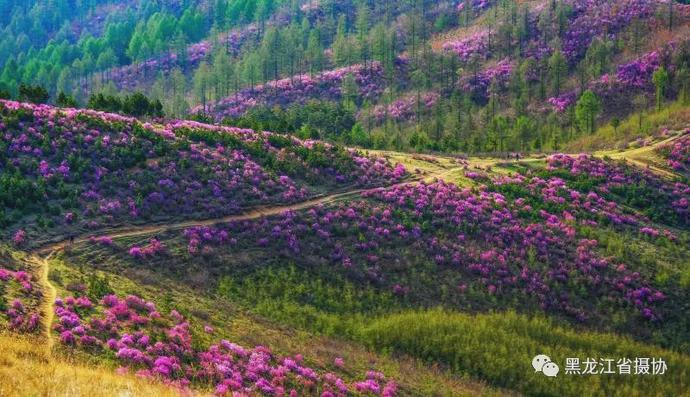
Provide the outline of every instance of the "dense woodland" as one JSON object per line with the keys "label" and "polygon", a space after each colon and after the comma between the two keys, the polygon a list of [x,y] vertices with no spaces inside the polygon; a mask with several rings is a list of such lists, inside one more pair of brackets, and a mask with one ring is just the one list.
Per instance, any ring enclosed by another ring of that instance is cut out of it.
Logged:
{"label": "dense woodland", "polygon": [[[131,112],[113,102],[125,102],[135,93],[147,95],[152,103],[134,115],[183,117],[296,134],[302,138],[322,138],[363,147],[472,152],[554,151],[606,123],[616,127],[630,112],[653,112],[673,101],[690,101],[690,45],[683,35],[690,16],[689,7],[678,2],[661,3],[647,0],[609,1],[594,5],[578,0],[551,0],[542,2],[476,1],[461,2],[336,0],[304,2],[271,0],[159,2],[56,1],[48,7],[37,2],[2,1],[4,33],[0,46],[0,96],[89,106],[100,110]],[[44,87],[47,95],[29,96],[21,91],[21,87]],[[669,38],[658,46],[649,37]]]}

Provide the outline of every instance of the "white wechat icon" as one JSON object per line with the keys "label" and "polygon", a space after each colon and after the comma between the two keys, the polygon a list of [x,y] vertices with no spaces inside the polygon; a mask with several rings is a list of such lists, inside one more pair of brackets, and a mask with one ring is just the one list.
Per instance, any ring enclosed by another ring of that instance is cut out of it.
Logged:
{"label": "white wechat icon", "polygon": [[536,372],[541,372],[545,375],[551,377],[556,377],[559,371],[558,365],[551,361],[550,357],[546,355],[541,354],[534,357],[532,361],[532,365]]}

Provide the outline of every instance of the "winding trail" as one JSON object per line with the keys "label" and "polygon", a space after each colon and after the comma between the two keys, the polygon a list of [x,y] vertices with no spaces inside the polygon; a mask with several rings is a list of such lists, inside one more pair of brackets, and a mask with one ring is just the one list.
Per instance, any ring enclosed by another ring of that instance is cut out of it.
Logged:
{"label": "winding trail", "polygon": [[[355,198],[363,193],[383,188],[390,188],[418,183],[435,179],[441,179],[456,172],[465,170],[464,165],[435,165],[433,170],[427,170],[422,174],[396,184],[371,188],[357,189],[326,195],[319,196],[300,202],[282,206],[278,205],[249,208],[243,213],[216,218],[134,226],[130,225],[102,230],[96,235],[116,238],[142,236],[183,229],[196,226],[206,226],[237,221],[251,220],[280,214],[286,211],[297,211],[350,198]],[[54,304],[57,294],[55,287],[50,283],[49,276],[51,258],[71,244],[88,243],[95,233],[89,233],[76,236],[71,243],[66,238],[41,245],[31,251],[27,261],[37,266],[41,270],[39,279],[44,291],[44,300],[42,308],[48,355],[51,353],[54,342],[51,330],[54,317]],[[593,153],[598,157],[608,156],[614,159],[626,160],[638,167],[649,169],[661,176],[670,177],[673,173],[639,159],[653,154],[653,150],[678,138],[675,136],[646,147],[619,152],[609,151],[604,151]],[[506,160],[496,159],[482,165],[493,165]],[[539,160],[527,157],[519,161]]]}
{"label": "winding trail", "polygon": [[655,151],[659,148],[671,143],[684,135],[680,134],[665,139],[646,146],[622,151],[599,151],[592,153],[598,157],[609,157],[616,160],[624,160],[639,168],[647,169],[661,176],[668,178],[673,178],[676,174],[662,167],[657,164],[659,159],[656,156]]}
{"label": "winding trail", "polygon": [[[421,175],[396,184],[371,188],[357,189],[326,195],[314,197],[301,202],[282,206],[267,206],[250,209],[243,213],[216,218],[155,224],[156,225],[127,226],[102,230],[96,235],[114,238],[130,237],[147,235],[199,226],[206,226],[237,221],[251,220],[280,214],[286,211],[296,211],[359,196],[363,193],[385,188],[390,188],[418,183],[422,181],[436,178],[440,179],[451,173],[463,168],[459,166]],[[50,282],[49,278],[50,268],[50,260],[58,253],[72,244],[83,243],[88,243],[95,233],[89,233],[75,237],[71,243],[65,237],[61,240],[42,245],[32,250],[26,260],[40,269],[39,281],[44,292],[44,301],[42,305],[43,323],[47,344],[47,354],[51,354],[54,343],[54,338],[52,334],[52,325],[54,317],[54,303],[57,296],[57,290]]]}
{"label": "winding trail", "polygon": [[43,301],[41,305],[41,311],[43,314],[41,318],[44,329],[44,335],[46,339],[46,353],[48,357],[51,355],[54,342],[52,334],[52,325],[54,317],[54,303],[57,296],[57,291],[50,281],[49,278],[50,267],[49,262],[53,255],[57,251],[53,251],[48,255],[43,257],[33,254],[26,258],[26,261],[38,267],[39,271],[39,276],[38,281],[43,292]]}
{"label": "winding trail", "polygon": [[[396,184],[379,187],[353,190],[327,195],[317,196],[304,201],[282,206],[276,205],[249,208],[246,212],[222,217],[154,224],[135,226],[128,225],[121,227],[100,230],[96,233],[87,233],[74,238],[73,244],[89,242],[91,237],[100,236],[113,238],[132,237],[152,234],[198,226],[206,226],[237,221],[251,220],[280,214],[287,211],[296,211],[349,198],[354,198],[365,192],[372,191],[383,188],[391,188],[420,182],[421,179],[414,179]],[[49,255],[68,247],[69,239],[62,240],[42,245],[32,251],[38,254]]]}

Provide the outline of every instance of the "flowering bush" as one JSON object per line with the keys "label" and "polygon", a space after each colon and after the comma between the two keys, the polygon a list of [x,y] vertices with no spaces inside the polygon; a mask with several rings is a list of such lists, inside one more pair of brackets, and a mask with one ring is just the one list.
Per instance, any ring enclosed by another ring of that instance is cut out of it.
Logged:
{"label": "flowering bush", "polygon": [[459,2],[456,8],[459,12],[469,7],[473,10],[479,11],[487,9],[491,4],[491,0],[464,0]]}
{"label": "flowering bush", "polygon": [[431,91],[422,93],[419,98],[414,94],[410,94],[393,102],[388,105],[377,105],[373,110],[372,115],[375,121],[379,123],[384,121],[388,117],[393,120],[398,121],[411,121],[415,116],[418,108],[418,98],[421,106],[422,111],[427,112],[436,104],[440,97],[439,93]]}
{"label": "flowering bush", "polygon": [[629,63],[618,66],[616,74],[617,80],[626,85],[633,87],[645,87],[651,84],[651,78],[653,73],[660,65],[658,51],[652,51]]}
{"label": "flowering bush", "polygon": [[4,327],[12,331],[33,333],[40,331],[40,302],[42,294],[32,274],[27,271],[27,267],[11,258],[6,252],[0,250],[0,330]]}
{"label": "flowering bush", "polygon": [[686,130],[684,135],[678,139],[674,140],[672,143],[662,146],[657,149],[657,152],[667,160],[669,167],[677,171],[688,173],[690,173],[690,130]]}
{"label": "flowering bush", "polygon": [[[0,146],[2,166],[14,171],[13,188],[0,192],[0,201],[19,211],[31,204],[59,203],[64,212],[53,216],[51,222],[62,228],[86,227],[96,229],[115,221],[139,221],[175,217],[216,217],[236,213],[247,207],[271,203],[291,203],[315,195],[313,191],[348,185],[375,186],[401,180],[407,173],[381,159],[369,158],[354,151],[315,141],[305,141],[268,132],[258,133],[251,130],[207,125],[190,121],[172,121],[164,125],[143,124],[131,118],[89,110],[59,109],[48,106],[2,101],[0,131],[6,143]],[[13,235],[15,245],[25,244],[28,237],[22,229]],[[20,211],[14,219],[21,219],[24,214]]]}
{"label": "flowering bush", "polygon": [[[650,176],[585,156],[577,158],[561,155],[549,158],[549,168],[540,176],[501,177],[489,181],[490,185],[475,191],[440,182],[372,190],[364,194],[366,199],[328,207],[317,207],[301,213],[287,212],[278,217],[254,222],[234,222],[222,227],[190,228],[184,234],[191,255],[206,251],[219,255],[222,251],[257,250],[271,252],[271,256],[312,266],[326,266],[351,278],[390,290],[396,295],[412,301],[445,301],[477,308],[494,304],[499,307],[519,301],[524,305],[565,315],[581,321],[596,321],[614,313],[636,313],[647,320],[660,321],[664,316],[660,306],[667,298],[638,272],[615,260],[599,255],[599,241],[579,235],[580,228],[602,225],[650,237],[676,241],[676,236],[667,229],[654,228],[659,232],[650,234],[650,218],[669,217],[668,222],[687,222],[687,212],[673,210],[677,188]],[[625,191],[626,187],[640,185],[642,180],[663,192],[649,207],[625,201],[628,197],[646,193]],[[420,284],[417,273],[421,269],[435,269],[425,273],[439,289],[455,292],[440,297]],[[649,217],[629,212],[618,201],[636,206]],[[607,302],[602,307],[594,302]]]}
{"label": "flowering bush", "polygon": [[562,113],[566,111],[566,109],[576,101],[576,96],[574,92],[572,92],[556,97],[547,98],[547,102],[552,105],[555,111],[559,113]]}
{"label": "flowering bush", "polygon": [[[259,105],[270,107],[277,106],[287,106],[294,103],[303,103],[312,98],[336,100],[340,100],[342,93],[342,81],[348,74],[353,76],[358,89],[358,97],[364,100],[372,100],[378,98],[382,92],[383,82],[383,69],[379,63],[375,62],[369,65],[354,65],[320,73],[312,77],[308,75],[299,75],[244,89],[207,107],[204,112],[211,115],[217,120],[221,120],[227,117],[237,117],[242,115],[249,109]],[[200,106],[192,110],[192,113],[198,113],[205,110]]]}
{"label": "flowering bush", "polygon": [[26,234],[24,230],[20,229],[15,232],[15,233],[12,240],[13,242],[16,246],[20,246],[24,244],[26,238]]}
{"label": "flowering bush", "polygon": [[490,92],[490,86],[494,83],[499,90],[505,89],[513,72],[513,63],[507,59],[504,59],[478,73],[460,80],[460,84],[462,84],[464,90],[469,92],[474,100],[481,103],[486,101]]}
{"label": "flowering bush", "polygon": [[129,251],[129,254],[133,257],[138,259],[142,259],[147,257],[151,257],[164,252],[166,247],[156,238],[151,238],[148,246],[142,247],[136,246],[132,246]]}
{"label": "flowering bush", "polygon": [[131,294],[123,299],[113,295],[107,295],[97,304],[93,304],[87,297],[74,297],[58,298],[55,303],[57,322],[53,327],[62,344],[87,351],[95,355],[112,358],[121,364],[120,373],[135,371],[138,376],[162,379],[168,383],[184,388],[196,385],[214,384],[216,395],[233,395],[237,393],[280,396],[287,395],[316,395],[344,396],[356,391],[373,395],[391,397],[396,395],[396,384],[379,372],[369,370],[365,380],[349,384],[332,372],[321,372],[305,365],[300,354],[283,357],[276,355],[267,347],[259,346],[249,349],[227,340],[221,340],[207,347],[200,347],[188,321],[174,309],[167,317],[159,312],[154,304]]}
{"label": "flowering bush", "polygon": [[477,57],[481,59],[488,59],[491,55],[488,45],[489,39],[489,31],[481,31],[476,33],[475,33],[469,37],[459,40],[454,40],[443,43],[443,49],[457,54],[461,62],[469,62],[472,58]]}

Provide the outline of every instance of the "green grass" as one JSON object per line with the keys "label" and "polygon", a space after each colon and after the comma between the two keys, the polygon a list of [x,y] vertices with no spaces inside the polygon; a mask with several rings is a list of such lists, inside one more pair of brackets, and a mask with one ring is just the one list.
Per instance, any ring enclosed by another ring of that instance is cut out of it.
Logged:
{"label": "green grass", "polygon": [[[334,357],[343,357],[346,363],[345,373],[339,373],[347,381],[356,379],[371,369],[380,370],[398,383],[403,395],[420,396],[448,396],[503,395],[503,391],[486,385],[482,382],[433,366],[429,366],[416,358],[404,356],[393,357],[369,350],[352,338],[335,337],[310,331],[307,327],[292,327],[288,321],[278,321],[270,316],[257,315],[261,310],[247,310],[246,306],[201,289],[193,288],[167,277],[165,273],[143,268],[122,270],[110,269],[98,270],[81,261],[77,264],[70,256],[61,254],[51,262],[51,281],[58,289],[58,297],[71,294],[69,290],[80,283],[88,287],[93,273],[101,279],[105,278],[110,289],[118,295],[136,294],[156,303],[161,311],[168,311],[174,308],[190,320],[192,333],[197,342],[205,345],[222,338],[250,347],[258,345],[268,346],[278,355],[303,354],[309,366],[327,371],[337,371],[333,364]],[[69,349],[60,348],[60,355],[75,362],[109,366],[115,369],[118,364]],[[286,316],[294,315],[302,321],[309,318],[302,312],[288,312],[282,313]],[[203,333],[203,326],[207,324],[215,328],[213,336]],[[341,305],[334,295],[330,295],[332,305]],[[294,289],[293,294],[308,294],[303,290]],[[362,297],[360,293],[353,291],[354,296]],[[319,295],[330,296],[325,291]],[[269,295],[279,293],[273,290]]]}
{"label": "green grass", "polygon": [[[690,357],[652,344],[642,343],[612,332],[591,332],[583,327],[540,315],[530,316],[512,311],[472,314],[449,309],[424,309],[393,298],[389,293],[361,285],[357,286],[338,276],[318,277],[301,268],[293,266],[278,267],[267,266],[221,279],[215,295],[206,296],[176,285],[171,301],[188,312],[193,308],[198,313],[213,313],[209,322],[229,333],[222,335],[247,343],[275,343],[283,349],[286,341],[279,339],[289,335],[292,339],[288,345],[319,352],[321,343],[334,344],[345,350],[366,347],[376,352],[377,362],[400,376],[410,376],[395,366],[401,357],[413,357],[417,370],[425,367],[418,362],[426,362],[429,368],[439,367],[446,378],[485,382],[499,388],[536,396],[604,395],[611,396],[683,395],[688,386]],[[647,376],[590,375],[586,376],[567,375],[562,371],[555,380],[535,373],[531,366],[531,358],[538,353],[547,354],[563,368],[567,357],[592,358],[611,358],[660,357],[667,361],[669,369],[665,375]],[[650,244],[636,238],[617,240],[615,230],[597,229],[583,234],[601,239],[603,253],[615,255],[620,244],[636,247],[629,255],[640,255],[641,267],[649,258]],[[140,293],[153,298],[160,297],[168,281],[161,281],[161,286],[147,286],[112,275],[117,291]],[[424,375],[407,384],[408,391],[430,392],[431,377]],[[679,271],[673,264],[676,260],[673,246],[659,247],[659,257],[675,272]],[[601,328],[612,328],[616,319],[612,318]],[[362,360],[361,355],[348,355],[349,361]],[[328,359],[318,358],[317,364],[328,366]],[[141,269],[126,269],[125,274],[145,271]],[[665,282],[677,282],[676,272]]]}
{"label": "green grass", "polygon": [[[610,334],[592,333],[558,326],[540,315],[531,318],[511,312],[471,315],[441,310],[430,310],[418,312],[406,312],[377,319],[361,327],[358,339],[379,350],[404,353],[432,362],[443,363],[456,372],[488,381],[494,385],[518,391],[531,396],[677,396],[690,395],[690,357],[636,342],[631,339]],[[618,358],[653,357],[664,359],[669,365],[665,375],[568,375],[563,371],[567,357],[579,357],[582,363],[587,358]],[[536,354],[546,354],[562,368],[557,378],[550,378],[533,371],[531,360]]]}
{"label": "green grass", "polygon": [[[580,152],[605,149],[621,149],[628,148],[631,142],[638,138],[644,138],[657,135],[661,130],[666,129],[673,131],[687,128],[690,123],[690,106],[673,103],[657,112],[655,111],[636,113],[621,121],[620,125],[615,129],[609,124],[601,126],[594,134],[583,136],[569,143],[564,147],[563,152]],[[640,126],[640,117],[642,121]]]}

